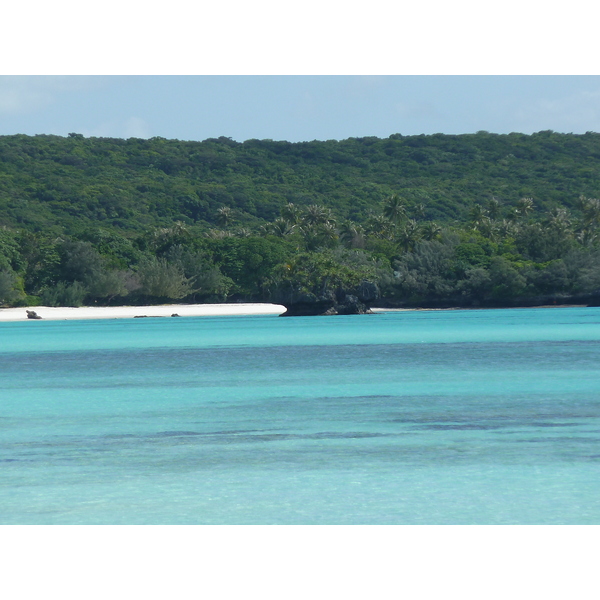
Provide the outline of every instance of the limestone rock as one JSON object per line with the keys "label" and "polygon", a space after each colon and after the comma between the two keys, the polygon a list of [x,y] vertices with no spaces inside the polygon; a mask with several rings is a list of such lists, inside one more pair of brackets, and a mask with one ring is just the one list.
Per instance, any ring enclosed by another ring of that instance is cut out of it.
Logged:
{"label": "limestone rock", "polygon": [[319,295],[312,293],[289,294],[284,298],[279,297],[276,302],[285,306],[287,310],[280,316],[294,316],[341,315],[364,314],[370,313],[369,303],[379,298],[379,289],[375,283],[364,281],[356,289],[348,290],[339,287],[333,292],[327,288],[323,289]]}

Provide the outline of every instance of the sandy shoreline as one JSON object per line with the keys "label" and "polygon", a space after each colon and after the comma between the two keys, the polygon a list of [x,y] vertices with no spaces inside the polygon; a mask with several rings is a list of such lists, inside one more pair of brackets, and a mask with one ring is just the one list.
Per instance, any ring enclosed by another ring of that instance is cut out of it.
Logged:
{"label": "sandy shoreline", "polygon": [[[183,304],[148,306],[86,307],[54,307],[40,306],[34,307],[0,308],[0,322],[19,321],[28,321],[26,310],[33,310],[45,320],[119,319],[141,317],[170,317],[176,313],[179,317],[200,316],[271,315],[279,315],[286,311],[285,306],[268,303],[232,303],[230,304]],[[480,308],[452,307],[454,308],[371,308],[372,313],[421,311],[484,310]],[[539,308],[582,307],[587,305],[544,305],[530,308]]]}
{"label": "sandy shoreline", "polygon": [[430,308],[373,308],[369,309],[374,313],[389,312],[416,311],[454,311],[467,310],[471,311],[482,310],[500,310],[523,309],[572,308],[587,308],[591,306],[587,304],[550,304],[548,305],[522,306],[498,307],[472,307],[462,307]]}
{"label": "sandy shoreline", "polygon": [[114,319],[141,317],[171,317],[174,313],[181,317],[192,316],[222,316],[245,315],[278,315],[285,312],[285,307],[280,305],[263,303],[233,303],[231,304],[206,304],[142,306],[94,307],[49,307],[43,306],[11,308],[0,308],[0,322],[13,321],[28,321],[26,310],[33,310],[44,320]]}

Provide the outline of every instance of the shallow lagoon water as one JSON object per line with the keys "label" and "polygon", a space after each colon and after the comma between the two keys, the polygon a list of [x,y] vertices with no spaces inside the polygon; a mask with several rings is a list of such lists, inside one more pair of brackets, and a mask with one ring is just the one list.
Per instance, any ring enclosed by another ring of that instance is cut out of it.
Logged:
{"label": "shallow lagoon water", "polygon": [[545,309],[392,312],[358,316],[280,318],[271,316],[0,323],[0,524],[600,524],[600,308],[557,308]]}

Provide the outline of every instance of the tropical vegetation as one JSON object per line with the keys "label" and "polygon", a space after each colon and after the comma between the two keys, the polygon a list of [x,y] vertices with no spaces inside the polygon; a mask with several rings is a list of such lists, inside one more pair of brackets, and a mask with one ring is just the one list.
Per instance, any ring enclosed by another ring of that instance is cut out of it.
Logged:
{"label": "tropical vegetation", "polygon": [[365,281],[376,283],[382,295],[380,303],[391,306],[506,306],[572,302],[595,303],[600,297],[600,134],[573,135],[545,131],[534,134],[490,134],[370,137],[296,143],[268,140],[234,141],[226,137],[201,141],[87,138],[79,134],[0,137],[0,305],[6,306],[238,301],[274,301],[290,293],[309,293],[354,287]]}

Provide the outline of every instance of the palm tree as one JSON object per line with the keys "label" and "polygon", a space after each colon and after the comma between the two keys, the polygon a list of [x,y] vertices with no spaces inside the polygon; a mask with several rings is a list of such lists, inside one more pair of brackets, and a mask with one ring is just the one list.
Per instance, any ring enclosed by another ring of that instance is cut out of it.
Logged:
{"label": "palm tree", "polygon": [[210,229],[206,234],[205,232],[205,237],[213,239],[222,239],[230,237],[234,237],[232,233],[233,232],[216,229],[212,228],[214,229]]}
{"label": "palm tree", "polygon": [[581,224],[581,228],[583,229],[597,226],[600,222],[600,200],[593,198],[587,198],[581,195],[576,204],[583,214]]}
{"label": "palm tree", "polygon": [[283,207],[280,211],[281,218],[293,225],[295,225],[299,223],[301,219],[301,209],[292,203],[290,202]]}
{"label": "palm tree", "polygon": [[519,216],[524,217],[528,215],[532,212],[534,208],[534,204],[533,199],[528,197],[524,197],[519,200],[516,207],[516,212]]}
{"label": "palm tree", "polygon": [[231,221],[233,216],[231,207],[223,206],[216,210],[216,214],[217,213],[216,217],[216,221],[218,225],[222,227],[226,227]]}
{"label": "palm tree", "polygon": [[494,229],[492,221],[488,216],[484,216],[480,221],[475,228],[478,232],[482,234],[482,235],[491,239],[494,237]]}
{"label": "palm tree", "polygon": [[553,208],[550,212],[547,220],[549,226],[555,229],[562,230],[564,231],[570,228],[571,222],[567,209],[560,207],[562,208]]}
{"label": "palm tree", "polygon": [[399,246],[406,251],[411,251],[414,247],[421,237],[420,228],[415,220],[409,219],[400,232],[398,239]]}
{"label": "palm tree", "polygon": [[504,219],[496,224],[495,227],[498,234],[502,237],[512,236],[516,231],[516,227],[515,222],[509,219]]}
{"label": "palm tree", "polygon": [[303,224],[300,228],[307,250],[312,251],[325,247],[331,247],[338,238],[336,227],[333,223],[327,223],[307,224]]}
{"label": "palm tree", "polygon": [[576,238],[583,246],[588,247],[595,245],[599,238],[597,232],[593,230],[589,229],[582,229],[576,236]]}
{"label": "palm tree", "polygon": [[340,238],[345,245],[350,248],[364,248],[364,241],[365,233],[363,227],[360,225],[347,220],[340,228]]}
{"label": "palm tree", "polygon": [[367,234],[379,239],[393,240],[396,228],[395,224],[383,215],[376,215],[371,217],[365,222]]}
{"label": "palm tree", "polygon": [[402,198],[395,194],[393,194],[384,201],[383,211],[383,215],[393,223],[399,223],[406,215],[406,207]]}
{"label": "palm tree", "polygon": [[423,238],[428,241],[431,241],[435,239],[438,239],[442,232],[442,228],[434,222],[428,222],[421,226],[421,234]]}
{"label": "palm tree", "polygon": [[335,225],[335,219],[331,210],[321,205],[317,205],[313,204],[308,206],[305,210],[302,216],[302,224],[311,226],[322,225]]}
{"label": "palm tree", "polygon": [[282,217],[279,217],[272,222],[267,224],[263,227],[263,231],[268,234],[274,235],[278,237],[284,237],[294,232],[297,227],[297,225],[291,223]]}
{"label": "palm tree", "polygon": [[469,215],[471,226],[473,230],[478,230],[485,221],[489,219],[487,210],[479,204],[474,204],[470,210]]}
{"label": "palm tree", "polygon": [[500,203],[494,196],[487,202],[487,210],[489,215],[491,219],[497,219],[500,214]]}

